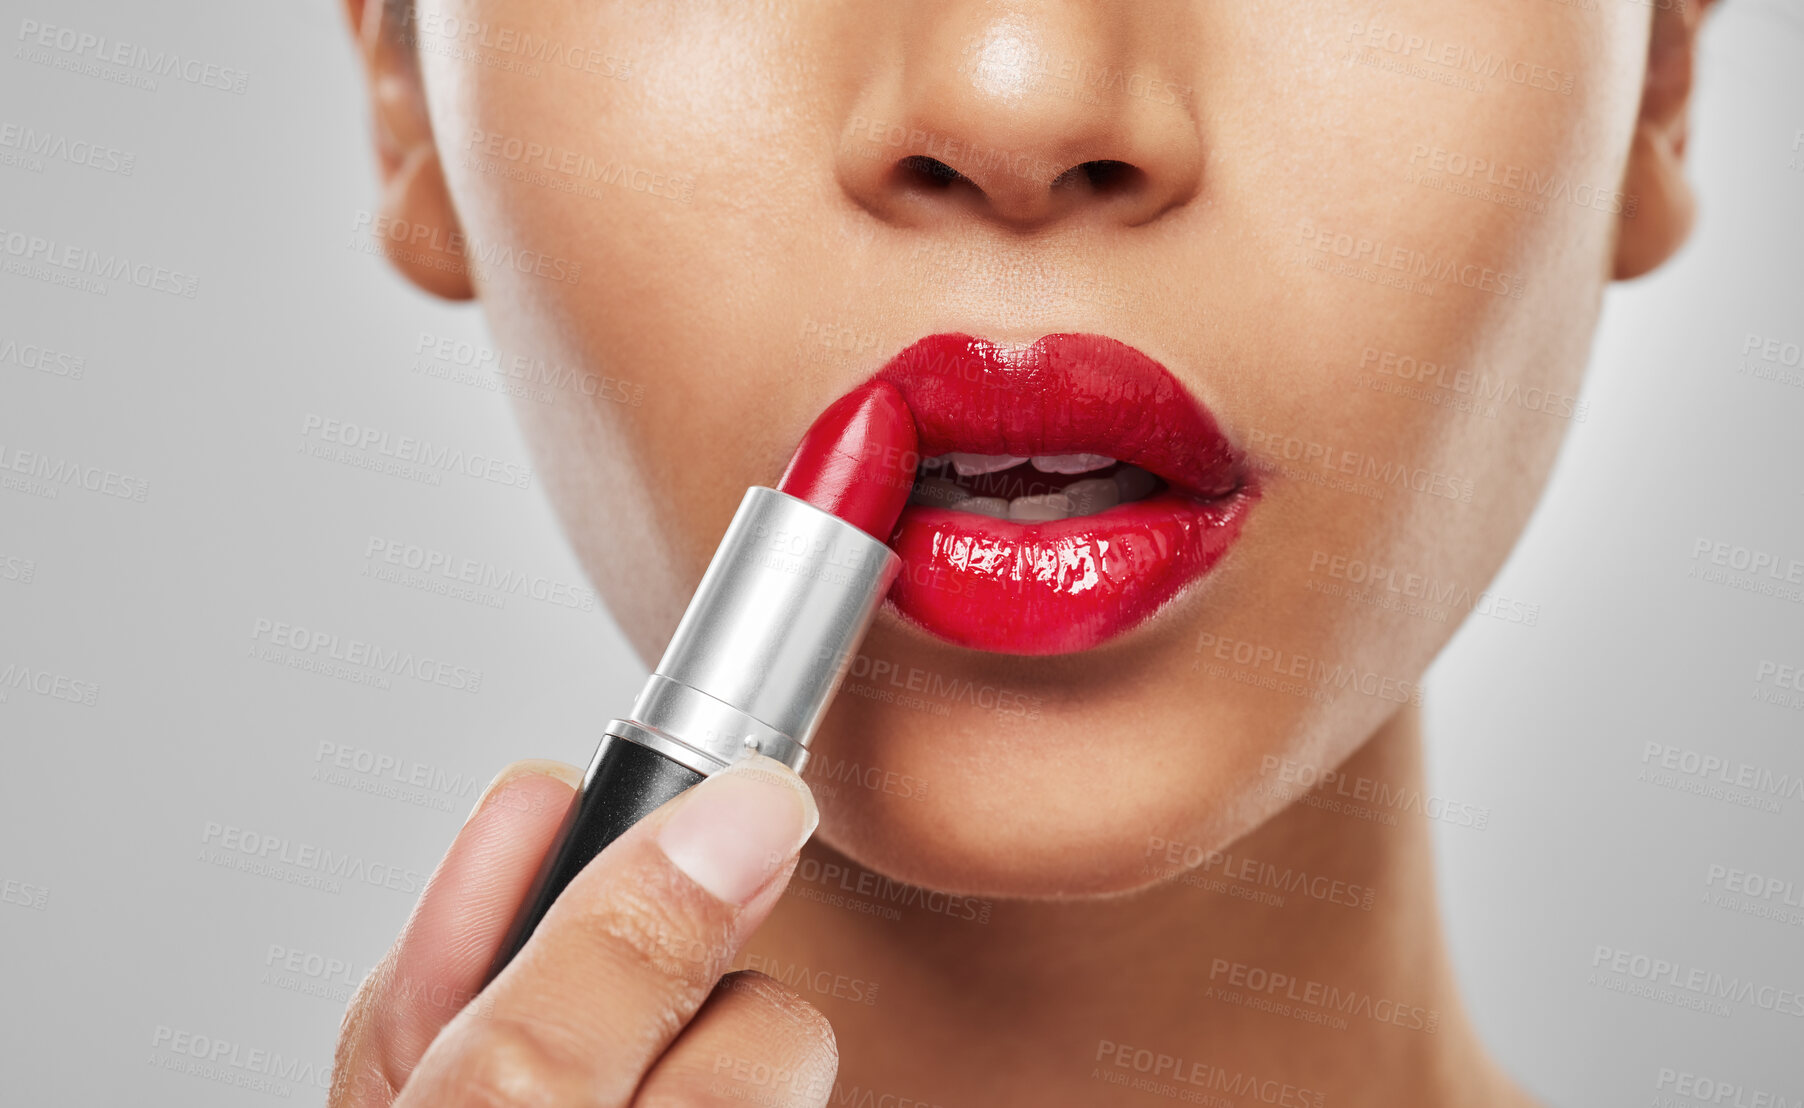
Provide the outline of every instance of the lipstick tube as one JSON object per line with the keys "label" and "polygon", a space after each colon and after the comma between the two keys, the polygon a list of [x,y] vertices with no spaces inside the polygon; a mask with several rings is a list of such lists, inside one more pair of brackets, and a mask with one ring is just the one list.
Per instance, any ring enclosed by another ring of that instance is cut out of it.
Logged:
{"label": "lipstick tube", "polygon": [[775,489],[749,488],[661,659],[625,718],[610,720],[574,801],[489,974],[491,980],[519,952],[557,896],[597,853],[664,802],[745,756],[762,754],[802,772],[812,737],[900,565],[900,557],[874,535],[817,506]]}

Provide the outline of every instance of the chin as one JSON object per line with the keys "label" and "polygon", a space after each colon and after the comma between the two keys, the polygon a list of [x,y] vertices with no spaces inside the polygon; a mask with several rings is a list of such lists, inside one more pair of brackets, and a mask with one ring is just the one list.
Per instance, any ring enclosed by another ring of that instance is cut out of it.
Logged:
{"label": "chin", "polygon": [[[1158,862],[1153,844],[1183,843],[1191,854],[1221,850],[1263,822],[1278,805],[1261,800],[1260,769],[1270,745],[1233,737],[1260,733],[1240,726],[1200,727],[1194,721],[1211,717],[1153,701],[1099,705],[1028,695],[1025,715],[962,707],[945,713],[874,697],[852,677],[817,740],[806,774],[823,815],[816,839],[860,867],[887,878],[939,892],[999,899],[1059,900],[1117,896],[1166,882],[1174,871]],[[1225,723],[1233,714],[1227,707],[1213,716]]]}

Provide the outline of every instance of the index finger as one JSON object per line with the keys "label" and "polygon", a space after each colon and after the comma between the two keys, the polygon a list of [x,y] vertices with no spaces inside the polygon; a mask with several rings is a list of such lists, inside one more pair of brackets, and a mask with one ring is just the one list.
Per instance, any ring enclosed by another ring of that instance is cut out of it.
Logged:
{"label": "index finger", "polygon": [[330,1104],[343,1106],[388,1105],[443,1026],[476,994],[540,862],[554,838],[582,777],[578,768],[557,762],[527,761],[508,765],[485,790],[430,880],[400,936],[360,986],[347,1009],[336,1058]]}
{"label": "index finger", "polygon": [[397,1102],[439,1105],[574,1102],[625,1106],[645,1073],[697,1011],[749,935],[773,908],[802,844],[819,820],[811,796],[800,778],[780,763],[754,756],[712,776],[661,808],[606,848],[565,889],[515,960],[437,1037]]}

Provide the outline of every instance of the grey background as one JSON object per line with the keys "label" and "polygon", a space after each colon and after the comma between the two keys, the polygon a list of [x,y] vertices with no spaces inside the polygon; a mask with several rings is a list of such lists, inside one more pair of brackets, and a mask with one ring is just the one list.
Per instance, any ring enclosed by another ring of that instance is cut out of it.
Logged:
{"label": "grey background", "polygon": [[[526,451],[498,394],[413,370],[420,334],[486,342],[478,313],[419,296],[354,243],[353,222],[375,199],[361,84],[335,4],[3,2],[0,121],[132,154],[130,174],[57,161],[0,164],[0,228],[156,264],[199,279],[193,299],[113,280],[103,296],[0,271],[0,438],[6,460],[25,450],[149,482],[142,503],[65,486],[54,499],[0,487],[0,672],[10,665],[99,686],[93,705],[0,686],[0,991],[1,1100],[18,1104],[319,1102],[344,997],[398,930],[425,875],[493,770],[526,753],[585,761],[597,730],[644,676],[605,613],[509,594],[499,608],[371,577],[372,539],[426,548],[568,590],[582,579],[539,493],[451,474],[436,488],[306,455],[306,417],[336,418],[527,464]],[[1700,538],[1804,560],[1803,374],[1767,381],[1742,371],[1748,334],[1804,343],[1804,16],[1787,1],[1734,0],[1706,37],[1691,159],[1703,206],[1697,237],[1675,265],[1610,297],[1578,424],[1543,504],[1495,591],[1540,606],[1534,628],[1474,617],[1431,673],[1429,707],[1433,793],[1489,811],[1486,828],[1434,825],[1455,958],[1477,1020],[1506,1065],[1555,1104],[1656,1104],[1662,1066],[1804,1100],[1804,1019],[1733,1002],[1718,1016],[1609,990],[1594,954],[1603,945],[1794,992],[1804,990],[1804,928],[1711,903],[1710,866],[1750,869],[1804,886],[1804,798],[1764,810],[1643,780],[1648,743],[1804,776],[1804,708],[1755,698],[1760,662],[1804,666],[1804,604],[1692,577]],[[43,65],[19,52],[23,19],[105,34],[246,72],[242,95],[166,78],[149,91]],[[253,655],[258,620],[296,624],[481,671],[475,693],[402,678],[385,690],[300,671]],[[319,889],[209,861],[226,826],[349,855],[378,879]],[[230,1064],[204,1076],[165,1069],[176,1032],[300,1060],[283,1088],[247,1090]],[[338,749],[393,759],[427,784],[381,795],[376,774],[329,770]],[[80,381],[20,365],[21,346],[47,346],[83,360]]]}

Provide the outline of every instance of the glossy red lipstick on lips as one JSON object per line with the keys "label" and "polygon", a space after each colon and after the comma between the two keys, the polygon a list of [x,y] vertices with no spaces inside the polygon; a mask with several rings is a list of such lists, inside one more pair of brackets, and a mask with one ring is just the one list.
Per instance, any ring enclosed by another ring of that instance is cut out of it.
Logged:
{"label": "glossy red lipstick on lips", "polygon": [[909,622],[946,641],[985,651],[1029,655],[1068,653],[1093,648],[1141,624],[1215,565],[1236,540],[1256,494],[1243,459],[1206,410],[1163,365],[1125,343],[1099,335],[1055,334],[1015,349],[958,333],[923,338],[900,352],[877,376],[900,389],[916,419],[922,456],[957,459],[981,473],[923,468],[922,492],[903,514],[893,542],[905,568],[889,599]]}
{"label": "glossy red lipstick on lips", "polygon": [[885,544],[911,492],[916,458],[916,424],[899,390],[886,382],[871,382],[842,397],[809,428],[776,489],[749,488],[661,659],[625,719],[610,721],[547,859],[489,974],[491,979],[517,954],[559,894],[592,857],[664,802],[749,754],[763,754],[801,772],[808,755],[808,744],[901,563]]}

